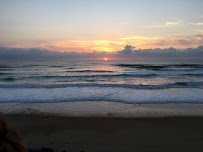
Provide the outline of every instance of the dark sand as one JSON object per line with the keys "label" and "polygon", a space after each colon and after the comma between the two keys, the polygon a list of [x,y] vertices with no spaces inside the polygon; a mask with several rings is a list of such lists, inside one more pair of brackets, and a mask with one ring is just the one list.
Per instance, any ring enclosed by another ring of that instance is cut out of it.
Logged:
{"label": "dark sand", "polygon": [[17,115],[3,115],[9,125],[15,127],[21,134],[24,144],[29,148],[34,148],[49,147],[59,151],[65,150],[69,152],[140,152],[203,152],[203,117],[180,117],[158,118],[85,118],[48,116],[26,115],[21,114]]}

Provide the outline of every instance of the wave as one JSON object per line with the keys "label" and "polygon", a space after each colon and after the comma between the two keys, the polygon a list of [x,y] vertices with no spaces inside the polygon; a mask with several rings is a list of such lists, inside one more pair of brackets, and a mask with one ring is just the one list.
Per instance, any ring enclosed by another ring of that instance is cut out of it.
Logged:
{"label": "wave", "polygon": [[67,71],[65,72],[70,72],[83,73],[83,72],[86,73],[108,73],[106,72],[111,73],[115,71],[111,71],[99,70],[81,70],[79,71]]}
{"label": "wave", "polygon": [[19,69],[17,68],[23,68],[36,67],[45,67],[48,65],[41,65],[35,64],[37,65],[32,64],[34,65],[31,64],[29,65],[24,65],[12,66],[4,65],[0,65],[0,69],[17,69],[15,68]]}
{"label": "wave", "polygon": [[15,73],[0,73],[0,77],[2,75],[11,75]]}
{"label": "wave", "polygon": [[0,88],[1,95],[0,98],[1,103],[31,103],[42,102],[51,103],[62,102],[85,101],[100,101],[121,102],[134,104],[139,103],[203,103],[203,98],[202,89],[196,88],[173,89],[151,90],[146,90],[140,89],[135,91],[135,90],[127,88],[123,88],[117,87],[118,88],[106,87],[88,87],[83,88],[79,87],[68,87],[64,88],[56,88],[52,89],[46,88],[11,88],[13,89],[7,88]]}
{"label": "wave", "polygon": [[23,68],[36,67],[43,67],[48,65],[37,65],[39,64],[34,65],[30,64],[32,65],[23,65],[22,67],[20,66],[16,68]]}
{"label": "wave", "polygon": [[186,68],[203,68],[203,64],[172,64],[174,65],[170,65],[170,67],[179,68],[185,67]]}
{"label": "wave", "polygon": [[203,75],[203,73],[198,73],[190,74],[192,73],[188,73],[186,74],[182,74],[180,75],[189,76],[193,76],[202,77]]}
{"label": "wave", "polygon": [[9,77],[1,79],[3,81],[15,81],[16,79],[12,77]]}
{"label": "wave", "polygon": [[11,71],[15,69],[9,68],[0,68],[0,71]]}
{"label": "wave", "polygon": [[131,73],[133,74],[128,73],[130,74],[125,73],[127,74],[123,73],[125,74],[120,74],[108,75],[110,74],[106,75],[108,74],[104,75],[73,75],[69,76],[71,75],[65,76],[36,76],[22,77],[26,79],[26,78],[37,79],[50,79],[55,78],[59,79],[72,78],[104,78],[108,77],[106,78],[113,77],[146,77],[144,78],[149,77],[154,77],[159,75],[157,74],[135,74]]}
{"label": "wave", "polygon": [[14,67],[13,67],[5,65],[0,65],[0,69],[11,68],[16,68]]}
{"label": "wave", "polygon": [[0,88],[58,88],[75,87],[95,87],[110,88],[108,87],[115,88],[121,88],[138,89],[162,89],[179,88],[201,88],[203,86],[203,82],[197,82],[192,81],[188,82],[178,82],[169,84],[155,85],[146,85],[138,84],[140,85],[126,84],[99,84],[95,83],[91,84],[86,83],[72,84],[61,84],[43,85],[33,85],[29,84],[29,85],[24,84],[18,85],[0,85]]}
{"label": "wave", "polygon": [[132,68],[145,69],[149,69],[158,70],[162,68],[165,68],[165,66],[159,65],[153,65],[155,66],[151,65],[137,64],[116,64],[115,66],[125,67]]}
{"label": "wave", "polygon": [[64,67],[66,66],[61,66],[63,65],[59,66],[48,66],[51,68],[57,68]]}
{"label": "wave", "polygon": [[162,69],[169,68],[196,68],[200,69],[203,68],[203,65],[201,64],[171,64],[159,65],[155,65],[139,64],[114,64],[114,66],[126,67],[131,68],[144,69],[149,70],[153,70],[158,71]]}
{"label": "wave", "polygon": [[77,69],[72,67],[71,67],[69,68],[65,68],[68,69]]}

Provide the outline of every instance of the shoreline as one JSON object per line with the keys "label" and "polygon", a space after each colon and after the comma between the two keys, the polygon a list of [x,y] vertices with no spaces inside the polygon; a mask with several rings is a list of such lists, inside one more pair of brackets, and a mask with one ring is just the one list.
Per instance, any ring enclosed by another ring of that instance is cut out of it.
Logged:
{"label": "shoreline", "polygon": [[130,104],[114,102],[100,101],[77,101],[73,102],[69,102],[49,103],[0,103],[0,113],[4,115],[21,115],[50,116],[54,117],[81,118],[154,118],[177,117],[203,117],[203,104],[199,103],[180,103],[144,104]]}

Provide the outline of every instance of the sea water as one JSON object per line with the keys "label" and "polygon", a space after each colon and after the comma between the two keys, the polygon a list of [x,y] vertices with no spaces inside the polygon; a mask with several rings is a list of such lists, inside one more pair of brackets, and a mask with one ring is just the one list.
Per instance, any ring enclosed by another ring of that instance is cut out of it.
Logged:
{"label": "sea water", "polygon": [[55,102],[94,101],[99,101],[119,102],[135,104],[142,103],[203,103],[203,61],[193,59],[161,59],[138,59],[136,60],[109,60],[105,61],[101,60],[65,60],[33,61],[0,61],[0,103],[33,103],[40,102],[51,103]]}

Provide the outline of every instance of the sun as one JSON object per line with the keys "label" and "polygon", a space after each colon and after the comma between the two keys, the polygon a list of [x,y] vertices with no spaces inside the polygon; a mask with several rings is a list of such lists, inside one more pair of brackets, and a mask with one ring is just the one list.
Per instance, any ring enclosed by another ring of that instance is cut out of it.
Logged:
{"label": "sun", "polygon": [[108,58],[104,58],[104,60],[108,60]]}

